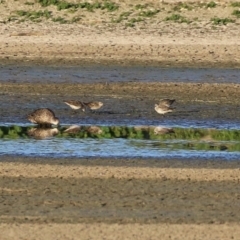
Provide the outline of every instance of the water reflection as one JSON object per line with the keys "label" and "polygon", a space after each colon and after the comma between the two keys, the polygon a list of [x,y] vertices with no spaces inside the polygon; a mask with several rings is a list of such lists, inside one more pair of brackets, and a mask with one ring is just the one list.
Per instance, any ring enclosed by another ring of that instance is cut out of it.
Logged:
{"label": "water reflection", "polygon": [[[1,145],[0,154],[14,154],[43,156],[60,157],[74,156],[75,157],[155,157],[157,158],[166,156],[171,157],[207,157],[211,156],[222,157],[229,159],[235,158],[240,156],[240,130],[192,128],[168,128],[164,126],[136,126],[132,127],[126,126],[86,126],[73,125],[69,126],[62,126],[58,128],[44,128],[28,126],[24,127],[18,126],[0,126],[0,143]],[[37,141],[40,139],[48,139],[45,141]]]}
{"label": "water reflection", "polygon": [[184,142],[175,145],[172,141],[162,141],[162,146],[160,141],[132,139],[124,139],[120,138],[116,139],[107,139],[89,138],[85,139],[71,138],[53,138],[42,141],[31,139],[6,139],[1,140],[1,144],[0,155],[8,155],[37,156],[56,158],[67,157],[75,157],[79,158],[90,157],[110,157],[117,160],[118,157],[136,158],[154,158],[158,159],[175,158],[182,158],[186,159],[191,158],[221,159],[230,160],[234,159],[239,161],[240,154],[240,150],[236,151],[232,151],[229,149],[224,151],[218,148],[212,149],[206,149],[194,148],[191,144],[189,149],[180,147],[184,146]]}
{"label": "water reflection", "polygon": [[166,140],[164,141],[150,141],[146,142],[138,141],[134,141],[130,142],[130,144],[139,149],[152,149],[161,151],[163,150],[168,151],[172,151],[185,150],[186,152],[191,151],[221,151],[236,152],[240,152],[240,142],[227,142],[217,141],[213,142],[199,141],[176,140]]}
{"label": "water reflection", "polygon": [[154,134],[158,135],[161,134],[167,134],[174,133],[174,132],[173,128],[168,128],[160,126],[158,126],[154,128]]}
{"label": "water reflection", "polygon": [[103,132],[103,131],[100,127],[96,126],[91,126],[87,128],[87,132],[90,133],[95,134],[99,135],[97,134],[102,134]]}
{"label": "water reflection", "polygon": [[27,131],[27,135],[32,138],[34,138],[40,140],[53,137],[54,136],[56,136],[59,132],[60,131],[56,128],[43,128],[40,127],[36,128],[32,128]]}
{"label": "water reflection", "polygon": [[43,131],[42,136],[47,135],[46,133],[50,131],[49,136],[52,134],[57,135],[58,138],[64,138],[68,136],[75,138],[120,138],[126,138],[148,140],[199,140],[207,142],[214,141],[240,141],[240,130],[232,129],[224,129],[202,128],[181,128],[177,127],[173,128],[170,128],[163,126],[98,126],[94,125],[90,126],[89,125],[85,126],[74,125],[68,126],[62,126],[58,128],[34,128],[31,126],[19,126],[15,125],[13,126],[0,126],[0,138],[25,138],[29,136],[33,136],[34,133],[41,135],[39,132]]}
{"label": "water reflection", "polygon": [[77,125],[71,125],[71,126],[67,128],[63,131],[64,133],[75,134],[79,133],[81,131],[81,127]]}
{"label": "water reflection", "polygon": [[96,135],[103,134],[103,130],[98,126],[88,126],[82,127],[78,125],[72,125],[70,126],[64,130],[63,129],[63,133],[66,133],[71,135],[72,136],[76,136],[89,137],[93,137],[91,136]]}

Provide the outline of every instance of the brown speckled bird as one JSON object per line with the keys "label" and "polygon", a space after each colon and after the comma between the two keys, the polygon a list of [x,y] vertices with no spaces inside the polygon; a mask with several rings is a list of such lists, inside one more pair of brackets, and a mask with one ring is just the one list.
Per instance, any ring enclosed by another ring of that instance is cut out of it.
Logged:
{"label": "brown speckled bird", "polygon": [[58,125],[59,123],[59,119],[57,118],[52,110],[48,108],[41,108],[36,110],[27,116],[27,119],[31,122],[36,124],[45,126]]}
{"label": "brown speckled bird", "polygon": [[96,110],[102,107],[103,105],[103,103],[98,101],[92,101],[94,102],[89,102],[85,103],[84,101],[84,105],[85,105],[91,110]]}
{"label": "brown speckled bird", "polygon": [[155,104],[155,107],[154,108],[157,113],[161,114],[165,114],[169,112],[171,112],[176,108],[171,107],[171,106],[175,101],[175,99],[161,99],[159,103],[160,104]]}
{"label": "brown speckled bird", "polygon": [[72,109],[76,110],[80,109],[84,112],[85,112],[85,108],[86,108],[84,104],[80,101],[74,100],[68,100],[63,102],[72,108]]}
{"label": "brown speckled bird", "polygon": [[165,114],[169,112],[172,112],[174,108],[169,107],[165,106],[160,106],[162,105],[155,104],[155,108],[154,108],[157,113],[161,114]]}

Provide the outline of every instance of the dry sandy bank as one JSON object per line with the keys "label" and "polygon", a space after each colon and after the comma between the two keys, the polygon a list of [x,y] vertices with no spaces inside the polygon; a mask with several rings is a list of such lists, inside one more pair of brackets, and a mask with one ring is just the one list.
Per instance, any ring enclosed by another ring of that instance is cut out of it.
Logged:
{"label": "dry sandy bank", "polygon": [[231,224],[219,224],[221,225],[213,224],[210,225],[206,224],[197,225],[197,224],[150,224],[145,225],[141,224],[126,224],[122,225],[116,224],[92,223],[94,224],[51,224],[47,225],[29,224],[24,224],[20,225],[16,224],[1,224],[0,228],[2,236],[1,240],[7,240],[11,239],[13,240],[26,239],[30,240],[35,239],[44,239],[48,240],[55,239],[107,239],[111,240],[134,239],[150,239],[154,240],[163,239],[173,239],[180,240],[184,239],[188,240],[193,239],[197,240],[206,239],[218,240],[221,239],[239,239],[240,235],[240,229],[239,225]]}
{"label": "dry sandy bank", "polygon": [[[218,67],[224,66],[233,67],[240,67],[240,30],[239,25],[240,21],[238,15],[232,13],[239,10],[237,6],[233,7],[229,1],[219,1],[213,7],[208,7],[207,2],[194,1],[184,4],[177,1],[144,1],[138,0],[133,2],[128,0],[120,1],[113,1],[119,8],[114,11],[96,9],[90,12],[85,8],[57,10],[57,5],[51,4],[45,8],[38,3],[28,4],[21,0],[17,5],[14,0],[1,2],[0,32],[0,58],[2,63],[19,62],[43,64],[72,64],[77,65],[85,63],[126,64],[134,64],[166,66],[184,66],[209,67],[213,66]],[[48,11],[50,16],[33,18],[38,12]],[[58,24],[57,19],[66,19],[67,24]],[[180,16],[180,20],[165,20],[169,18],[175,18]],[[75,23],[70,19],[79,19]]]}
{"label": "dry sandy bank", "polygon": [[[47,32],[41,29],[37,31],[42,32],[40,36],[17,36],[9,34],[4,34],[0,36],[1,60],[2,63],[11,63],[13,62],[31,64],[46,64],[59,65],[63,64],[74,65],[94,63],[103,64],[115,64],[128,65],[132,64],[145,65],[169,66],[208,67],[240,67],[240,52],[239,37],[226,36],[223,40],[217,33],[201,36],[181,36],[180,32],[172,36],[157,36],[146,33],[139,34],[136,32],[112,33],[107,32],[99,35],[95,30],[87,30],[80,28],[77,31],[70,26],[64,31],[57,35],[51,33],[57,31],[55,26],[50,26]],[[39,29],[39,26],[34,25],[32,29]]]}

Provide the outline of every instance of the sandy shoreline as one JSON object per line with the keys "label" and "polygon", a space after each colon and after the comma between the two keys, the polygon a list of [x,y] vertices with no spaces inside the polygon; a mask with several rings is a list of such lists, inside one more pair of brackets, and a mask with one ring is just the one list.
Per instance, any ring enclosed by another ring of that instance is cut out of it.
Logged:
{"label": "sandy shoreline", "polygon": [[[78,239],[80,235],[82,239],[96,239],[95,235],[100,239],[138,239],[169,239],[169,237],[176,239],[232,239],[239,239],[239,229],[237,225],[167,225],[163,224],[153,225],[143,225],[139,224],[123,225],[113,224],[109,225],[105,224],[52,224],[48,227],[42,225],[40,229],[35,226],[37,225],[26,224],[21,227],[21,231],[19,233],[19,226],[11,226],[11,230],[5,231],[10,226],[3,223],[0,227],[3,236],[2,240],[15,239],[35,239],[37,238],[29,238],[33,231],[38,237],[37,239]],[[66,229],[72,233],[68,234],[65,233]]]}
{"label": "sandy shoreline", "polygon": [[[145,65],[167,67],[223,67],[240,68],[240,31],[237,23],[224,26],[218,25],[216,29],[203,19],[203,22],[198,26],[193,25],[154,21],[147,26],[132,28],[125,28],[117,25],[111,26],[101,23],[99,25],[69,24],[60,25],[47,22],[37,24],[30,22],[23,22],[20,24],[15,24],[11,23],[0,26],[2,34],[0,37],[0,59],[2,64],[17,63],[17,64],[56,65],[75,65],[90,64]],[[215,13],[205,10],[203,16],[213,17]]]}
{"label": "sandy shoreline", "polygon": [[230,39],[218,39],[215,34],[202,37],[198,36],[194,37],[188,37],[186,36],[179,38],[178,34],[172,38],[167,36],[150,36],[146,34],[127,33],[123,36],[119,36],[111,33],[107,33],[103,36],[93,31],[80,35],[66,35],[68,31],[56,36],[52,36],[48,33],[45,33],[41,36],[18,36],[6,34],[0,37],[0,49],[4,49],[1,55],[1,62],[7,64],[11,63],[26,64],[45,65],[49,64],[54,65],[63,65],[99,64],[110,65],[114,64],[121,65],[145,65],[167,67],[223,67],[240,68],[240,52],[239,37],[234,37]]}
{"label": "sandy shoreline", "polygon": [[[15,225],[1,224],[0,228],[2,235],[2,240],[17,239],[30,239],[28,240],[37,239],[79,239],[80,235],[82,239],[107,239],[111,240],[134,239],[169,239],[173,238],[177,240],[186,239],[194,239],[198,240],[203,239],[238,239],[240,235],[240,230],[239,225],[231,224],[222,224],[218,225],[212,224],[203,224],[199,225],[195,224],[153,224],[149,225],[135,224],[126,224],[122,225],[116,224],[109,224],[100,223],[96,224],[58,224],[40,225],[31,224]],[[34,237],[31,237],[34,233]]]}
{"label": "sandy shoreline", "polygon": [[24,157],[3,157],[0,163],[2,171],[0,173],[7,177],[14,177],[21,176],[26,178],[39,177],[53,177],[70,178],[68,177],[81,178],[89,177],[98,178],[108,178],[127,179],[131,178],[136,179],[165,179],[179,180],[210,181],[240,181],[240,163],[237,161],[211,160],[201,160],[192,159],[188,160],[172,159],[165,160],[163,159],[159,160],[123,159],[119,158],[115,159],[94,158],[86,159],[63,158],[65,159],[38,158]]}
{"label": "sandy shoreline", "polygon": [[[226,1],[210,4],[206,1],[185,1],[179,3],[175,1],[137,1],[133,3],[129,0],[119,1],[113,1],[117,7],[114,11],[106,9],[94,9],[89,11],[85,8],[66,9],[59,11],[58,4],[48,4],[44,6],[39,3],[24,3],[24,1],[16,5],[15,1],[10,0],[2,3],[0,11],[1,15],[0,57],[1,63],[28,63],[62,65],[60,64],[77,65],[87,63],[116,64],[127,65],[131,64],[166,66],[211,67],[240,67],[240,35],[238,6],[233,6],[230,2]],[[65,23],[61,24],[56,19],[61,20],[65,19]],[[48,15],[44,16],[43,12]]]}

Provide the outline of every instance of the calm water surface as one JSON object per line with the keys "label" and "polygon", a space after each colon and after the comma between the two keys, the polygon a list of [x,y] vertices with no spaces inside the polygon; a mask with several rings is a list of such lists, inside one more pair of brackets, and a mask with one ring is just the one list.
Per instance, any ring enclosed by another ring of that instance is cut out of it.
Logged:
{"label": "calm water surface", "polygon": [[43,82],[75,83],[120,82],[138,81],[145,82],[187,82],[206,83],[204,82],[213,83],[240,83],[240,70],[236,69],[208,69],[204,68],[200,69],[192,68],[170,68],[148,67],[140,67],[135,66],[133,67],[111,66],[101,66],[91,65],[93,66],[71,67],[51,67],[43,66],[45,67],[23,66],[0,66],[1,77],[1,81],[14,82],[45,83]]}
{"label": "calm water surface", "polygon": [[216,159],[235,160],[240,159],[240,152],[216,151],[211,151],[197,150],[193,149],[189,150],[181,149],[178,144],[178,149],[174,148],[173,142],[166,143],[164,147],[158,146],[159,141],[127,139],[65,139],[51,138],[53,139],[38,140],[32,139],[0,140],[1,147],[0,150],[0,155],[38,156],[58,158],[61,157],[76,157],[80,158],[89,157],[109,157],[116,158],[120,157],[137,158],[152,158],[159,159],[175,157],[176,158],[193,159],[191,158],[199,159],[197,158],[206,159]]}

